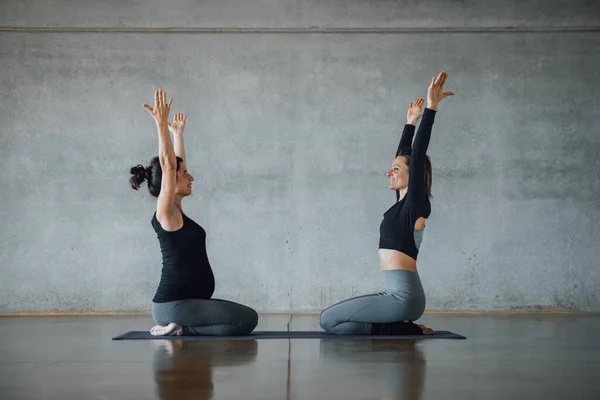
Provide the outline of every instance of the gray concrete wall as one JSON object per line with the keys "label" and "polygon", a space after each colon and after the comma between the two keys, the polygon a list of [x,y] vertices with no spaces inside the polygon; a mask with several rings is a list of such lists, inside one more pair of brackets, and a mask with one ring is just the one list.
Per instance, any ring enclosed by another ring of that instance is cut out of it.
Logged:
{"label": "gray concrete wall", "polygon": [[[183,202],[186,211],[208,230],[208,252],[217,280],[216,296],[244,303],[263,311],[317,311],[346,297],[380,290],[377,247],[380,216],[395,201],[385,178],[404,124],[407,103],[425,94],[430,78],[443,68],[450,73],[447,88],[457,95],[441,103],[429,152],[434,165],[433,208],[418,263],[430,310],[517,311],[537,310],[600,311],[600,245],[600,107],[600,5],[594,1],[279,1],[70,1],[11,0],[0,2],[0,168],[0,272],[0,313],[26,312],[147,311],[160,276],[160,250],[149,222],[156,204],[146,190],[135,192],[128,186],[128,167],[149,160],[157,151],[155,127],[142,106],[159,86],[175,97],[173,110],[189,115],[186,140],[189,169],[196,177],[195,194]],[[286,32],[289,28],[320,29],[321,33]],[[224,34],[214,28],[251,29]],[[336,28],[350,29],[345,34],[326,31]],[[168,33],[166,28],[182,28],[178,34]],[[353,29],[371,29],[372,33],[356,33]]]}

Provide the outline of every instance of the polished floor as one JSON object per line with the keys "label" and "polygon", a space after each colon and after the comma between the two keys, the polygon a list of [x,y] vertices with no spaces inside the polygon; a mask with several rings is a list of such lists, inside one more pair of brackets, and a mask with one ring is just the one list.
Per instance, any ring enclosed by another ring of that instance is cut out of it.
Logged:
{"label": "polished floor", "polygon": [[[449,330],[468,336],[468,340],[433,340],[416,342],[375,340],[356,341],[311,339],[239,341],[110,341],[113,337],[126,331],[148,329],[152,324],[151,317],[0,317],[0,399],[179,399],[465,399],[600,399],[600,316],[480,316],[426,315],[421,321],[434,329]],[[293,316],[277,315],[262,315],[257,330],[286,330],[289,322],[291,330],[318,330],[318,318],[314,316]]]}

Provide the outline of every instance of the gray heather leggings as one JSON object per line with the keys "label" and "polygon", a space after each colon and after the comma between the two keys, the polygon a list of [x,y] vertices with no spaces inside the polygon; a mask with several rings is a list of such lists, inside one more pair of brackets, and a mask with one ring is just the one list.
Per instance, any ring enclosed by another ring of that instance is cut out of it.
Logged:
{"label": "gray heather leggings", "polygon": [[336,304],[324,310],[320,316],[320,325],[327,332],[342,335],[370,335],[372,323],[388,323],[406,320],[413,321],[418,320],[422,315],[425,309],[426,301],[422,285],[418,273],[405,270],[384,270],[383,273],[385,290],[376,294],[365,295],[349,299]]}
{"label": "gray heather leggings", "polygon": [[152,303],[152,313],[155,323],[163,326],[173,322],[183,326],[183,335],[190,336],[196,335],[231,336],[248,334],[253,331],[258,322],[258,315],[253,309],[230,301],[215,299],[206,300],[200,299],[189,299],[162,303]]}

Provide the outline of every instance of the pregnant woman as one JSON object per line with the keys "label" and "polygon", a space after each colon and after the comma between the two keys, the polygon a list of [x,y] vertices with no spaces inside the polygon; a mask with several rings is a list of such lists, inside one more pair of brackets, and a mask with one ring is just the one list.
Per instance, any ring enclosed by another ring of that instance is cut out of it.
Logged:
{"label": "pregnant woman", "polygon": [[[161,89],[155,92],[155,106],[143,105],[155,120],[158,132],[159,150],[158,155],[151,160],[148,166],[138,165],[131,168],[130,184],[136,191],[146,179],[150,194],[157,198],[157,209],[150,221],[159,239],[162,256],[162,273],[160,283],[152,302],[152,314],[156,325],[150,331],[154,336],[169,335],[247,335],[257,326],[258,316],[253,309],[233,302],[211,298],[215,288],[214,276],[206,251],[206,231],[183,212],[182,199],[192,194],[193,176],[187,171],[183,135],[186,119],[182,114],[176,114],[172,125],[168,122],[172,99],[167,102],[167,96]],[[171,140],[169,129],[173,131],[175,146]]]}

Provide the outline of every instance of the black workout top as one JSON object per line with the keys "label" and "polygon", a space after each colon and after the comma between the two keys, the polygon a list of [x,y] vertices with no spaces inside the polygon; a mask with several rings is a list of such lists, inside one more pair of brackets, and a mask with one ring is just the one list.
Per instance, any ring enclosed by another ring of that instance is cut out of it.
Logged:
{"label": "black workout top", "polygon": [[421,217],[428,218],[431,212],[431,205],[426,193],[425,170],[425,156],[430,140],[432,127],[435,118],[436,112],[430,109],[426,108],[411,152],[411,145],[415,129],[413,125],[405,125],[401,140],[395,156],[410,154],[410,158],[408,192],[402,200],[397,202],[388,210],[384,214],[380,227],[380,235],[379,248],[397,250],[416,260],[418,255],[418,250],[414,238],[414,227],[417,220]]}
{"label": "black workout top", "polygon": [[156,217],[156,212],[151,221],[160,243],[163,264],[160,282],[153,300],[156,304],[179,300],[190,299],[210,299],[214,291],[215,284],[214,277],[208,258],[206,248],[206,231],[198,224],[183,214],[183,225],[178,231],[167,231],[163,229]]}

